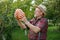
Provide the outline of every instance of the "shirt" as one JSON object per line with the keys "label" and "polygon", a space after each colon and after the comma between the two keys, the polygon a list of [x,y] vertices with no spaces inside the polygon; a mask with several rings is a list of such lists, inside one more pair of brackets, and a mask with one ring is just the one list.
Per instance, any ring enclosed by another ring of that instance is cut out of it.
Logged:
{"label": "shirt", "polygon": [[[41,31],[37,33],[33,32],[30,28],[29,31],[28,36],[29,40],[39,40],[37,39],[41,40],[39,39],[45,39],[46,40],[47,34],[48,22],[46,18],[42,18],[38,19],[32,18],[34,19],[30,20],[30,23],[35,26],[40,28],[41,30]],[[39,33],[40,33],[40,34],[39,35]]]}

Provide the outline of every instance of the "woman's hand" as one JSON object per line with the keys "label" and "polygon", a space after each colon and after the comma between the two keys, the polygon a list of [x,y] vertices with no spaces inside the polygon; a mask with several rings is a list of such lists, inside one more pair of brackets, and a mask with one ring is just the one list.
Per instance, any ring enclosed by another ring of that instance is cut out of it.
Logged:
{"label": "woman's hand", "polygon": [[27,20],[27,18],[25,17],[21,18],[23,19],[18,19],[24,22],[28,21]]}
{"label": "woman's hand", "polygon": [[21,20],[24,16],[25,18],[25,13],[20,9],[16,9],[14,16],[17,20]]}

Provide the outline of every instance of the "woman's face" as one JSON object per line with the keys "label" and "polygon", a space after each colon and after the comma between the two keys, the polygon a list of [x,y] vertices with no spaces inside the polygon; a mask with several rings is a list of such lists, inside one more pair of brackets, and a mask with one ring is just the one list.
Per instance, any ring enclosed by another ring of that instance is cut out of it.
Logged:
{"label": "woman's face", "polygon": [[38,8],[36,8],[35,11],[34,17],[38,17],[42,16],[42,11]]}

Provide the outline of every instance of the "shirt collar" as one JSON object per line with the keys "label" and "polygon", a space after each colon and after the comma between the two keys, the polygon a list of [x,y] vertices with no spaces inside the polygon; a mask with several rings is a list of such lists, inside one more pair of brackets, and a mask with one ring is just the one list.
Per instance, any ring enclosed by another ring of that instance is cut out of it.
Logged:
{"label": "shirt collar", "polygon": [[40,18],[36,19],[38,18],[34,18],[36,21],[37,19],[37,21],[42,19],[43,17]]}

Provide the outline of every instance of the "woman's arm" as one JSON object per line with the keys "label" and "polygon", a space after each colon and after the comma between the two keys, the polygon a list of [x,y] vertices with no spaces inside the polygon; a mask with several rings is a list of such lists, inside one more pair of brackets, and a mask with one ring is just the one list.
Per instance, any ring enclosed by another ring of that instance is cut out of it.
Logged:
{"label": "woman's arm", "polygon": [[24,23],[23,23],[19,20],[17,20],[18,24],[22,29],[26,29],[26,27]]}
{"label": "woman's arm", "polygon": [[32,30],[36,33],[38,33],[41,29],[40,28],[33,25],[29,22],[27,21],[25,21],[25,24]]}

